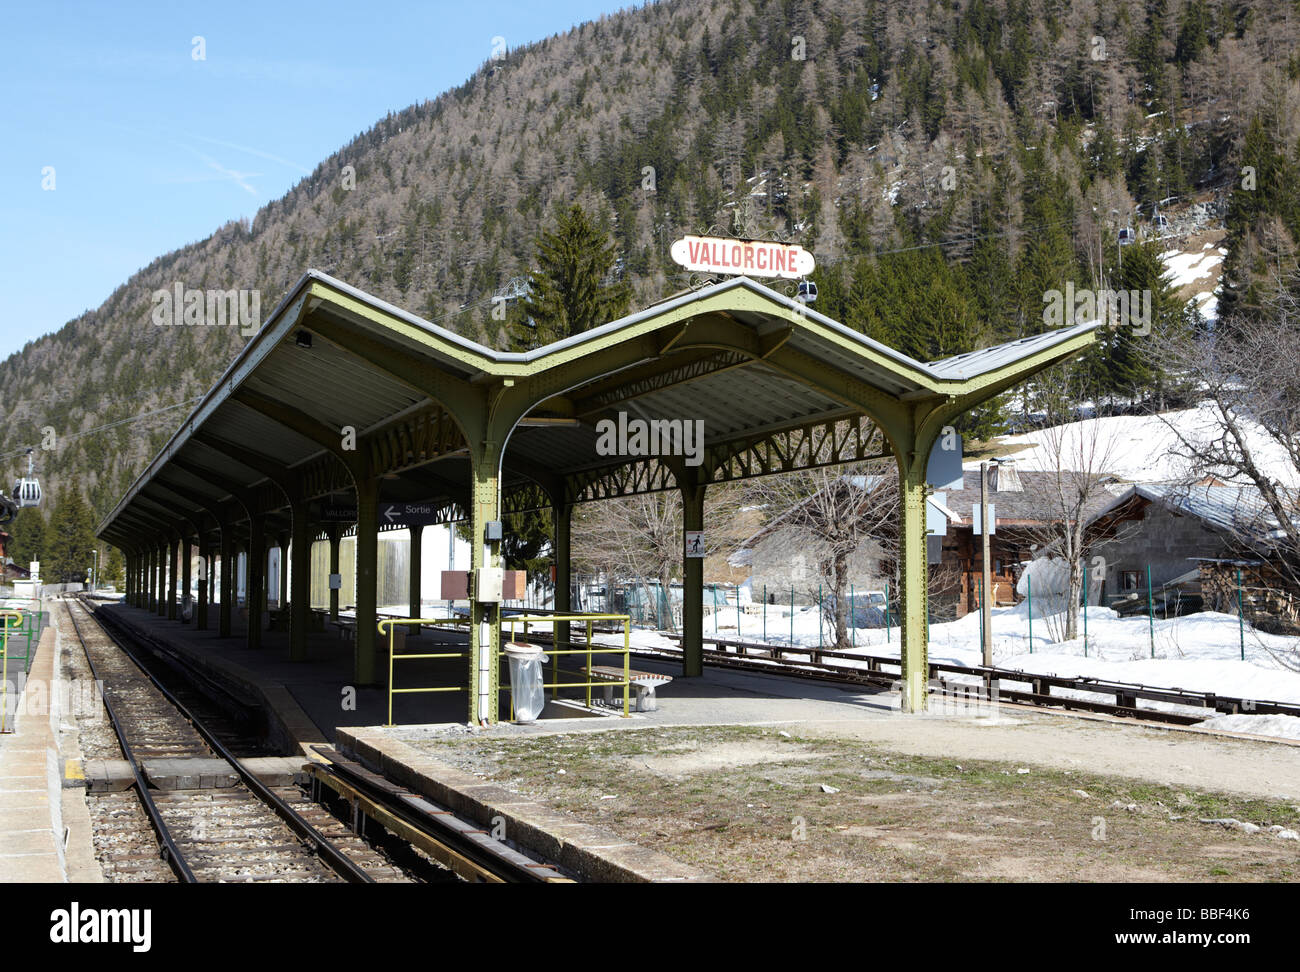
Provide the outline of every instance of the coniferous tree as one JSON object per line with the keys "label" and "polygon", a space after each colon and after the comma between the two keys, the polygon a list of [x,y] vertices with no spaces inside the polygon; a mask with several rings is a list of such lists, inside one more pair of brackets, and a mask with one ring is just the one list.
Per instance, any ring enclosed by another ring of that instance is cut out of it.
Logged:
{"label": "coniferous tree", "polygon": [[1241,168],[1230,199],[1226,219],[1228,256],[1225,260],[1219,308],[1221,318],[1229,320],[1238,314],[1256,318],[1267,315],[1270,299],[1280,285],[1296,294],[1295,285],[1300,278],[1300,253],[1295,242],[1300,236],[1300,195],[1295,191],[1300,182],[1300,147],[1290,151],[1269,133],[1276,126],[1275,105],[1253,118],[1249,124],[1243,146]]}
{"label": "coniferous tree", "polygon": [[[1099,336],[1098,349],[1099,362],[1098,389],[1104,395],[1141,399],[1150,394],[1160,397],[1168,382],[1161,360],[1152,350],[1156,336],[1171,337],[1174,331],[1183,325],[1182,311],[1160,255],[1160,245],[1154,241],[1124,248],[1122,265],[1113,273],[1114,289],[1129,294],[1129,321],[1116,321]],[[1150,320],[1139,320],[1140,308],[1146,308],[1145,295],[1150,292]],[[1138,309],[1133,306],[1133,295],[1138,296]]]}
{"label": "coniferous tree", "polygon": [[536,244],[536,258],[539,265],[529,276],[530,292],[522,304],[527,321],[515,329],[516,346],[538,347],[611,321],[625,313],[631,298],[630,288],[624,281],[606,282],[616,259],[614,247],[581,206],[575,204],[560,216],[556,230],[542,233]]}
{"label": "coniferous tree", "polygon": [[119,590],[123,589],[125,584],[125,561],[121,550],[113,545],[109,550],[105,565],[102,571],[102,583],[110,585]]}
{"label": "coniferous tree", "polygon": [[79,491],[71,487],[64,487],[49,521],[45,545],[45,558],[42,562],[42,576],[52,583],[75,583],[84,581],[94,558],[92,551],[96,542],[93,533],[92,514]]}
{"label": "coniferous tree", "polygon": [[45,520],[39,508],[27,508],[20,511],[15,519],[6,527],[12,538],[8,546],[8,553],[16,565],[25,569],[31,561],[39,561],[43,560],[46,528]]}

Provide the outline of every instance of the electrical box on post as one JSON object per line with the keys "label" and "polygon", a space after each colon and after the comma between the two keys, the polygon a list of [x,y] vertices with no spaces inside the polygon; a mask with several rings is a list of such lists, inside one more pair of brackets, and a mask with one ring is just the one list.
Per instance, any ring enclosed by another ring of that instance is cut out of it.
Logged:
{"label": "electrical box on post", "polygon": [[485,522],[484,533],[484,540],[488,542],[496,542],[503,540],[503,533],[502,522],[497,520]]}
{"label": "electrical box on post", "polygon": [[485,567],[478,569],[475,573],[475,599],[480,602],[489,603],[498,603],[502,600],[505,569],[498,567]]}

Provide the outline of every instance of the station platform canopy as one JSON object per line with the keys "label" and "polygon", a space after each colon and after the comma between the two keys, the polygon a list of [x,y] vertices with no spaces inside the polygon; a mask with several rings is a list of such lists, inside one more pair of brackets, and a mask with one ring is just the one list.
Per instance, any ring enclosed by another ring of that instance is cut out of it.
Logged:
{"label": "station platform canopy", "polygon": [[[224,564],[238,544],[249,552],[248,590],[262,599],[267,536],[293,536],[292,645],[303,643],[307,624],[311,542],[326,530],[354,522],[357,538],[357,680],[373,685],[381,668],[375,634],[377,533],[382,529],[463,519],[471,521],[472,570],[500,565],[500,541],[489,527],[509,512],[550,507],[556,515],[557,609],[567,609],[570,517],[574,504],[664,489],[681,492],[686,532],[703,529],[703,494],[713,483],[869,459],[893,459],[900,475],[904,708],[913,712],[926,706],[924,473],[931,448],[944,429],[963,413],[1093,343],[1098,322],[1083,323],[936,362],[921,363],[750,279],[739,277],[679,295],[594,329],[525,353],[494,351],[319,272],[310,270],[300,279],[96,531],[128,554],[133,598],[162,590],[156,569],[181,545],[221,551]],[[497,605],[473,601],[470,614],[484,636],[470,639],[470,719],[495,722],[497,712]],[[685,675],[698,674],[702,663],[702,561],[683,555]],[[610,429],[627,428],[634,419],[663,431],[702,421],[703,442],[644,456],[627,440],[610,450]],[[220,627],[230,633],[231,577],[223,569]],[[249,642],[256,645],[258,624],[249,624]]]}

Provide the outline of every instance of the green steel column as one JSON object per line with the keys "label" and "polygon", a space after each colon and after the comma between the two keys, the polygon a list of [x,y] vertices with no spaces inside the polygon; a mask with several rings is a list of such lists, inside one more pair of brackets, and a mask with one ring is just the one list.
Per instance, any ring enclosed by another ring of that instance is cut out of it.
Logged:
{"label": "green steel column", "polygon": [[[422,537],[424,529],[423,525],[413,525],[408,528],[410,537],[408,578],[409,592],[409,617],[415,618],[422,616]],[[408,630],[408,635],[417,635],[420,629],[414,626]]]}
{"label": "green steel column", "polygon": [[[685,532],[682,538],[683,562],[683,626],[682,635],[683,657],[683,676],[690,677],[703,675],[703,557],[687,557]],[[684,531],[697,531],[703,530],[703,516],[705,485],[698,483],[685,483],[681,486]]]}
{"label": "green steel column", "polygon": [[235,580],[234,575],[235,561],[233,523],[225,521],[220,524],[220,599],[218,619],[218,635],[224,638],[230,637],[232,633],[232,614],[235,595]]}
{"label": "green steel column", "polygon": [[307,635],[310,621],[311,543],[312,537],[307,504],[298,501],[291,506],[292,524],[292,536],[290,546],[292,561],[290,604],[289,655],[291,661],[304,661],[307,657]]}
{"label": "green steel column", "polygon": [[144,554],[144,579],[142,595],[142,608],[148,611],[154,610],[155,576],[155,564],[156,550],[151,545]]}
{"label": "green steel column", "polygon": [[[191,549],[188,536],[183,536],[180,542],[179,551],[181,570],[181,598],[182,604],[190,592],[192,580]],[[176,618],[185,624],[183,611],[178,609]]]}
{"label": "green steel column", "polygon": [[927,631],[927,573],[925,509],[925,462],[907,462],[900,460],[900,481],[902,520],[899,542],[902,615],[900,626],[903,686],[902,697],[902,711],[910,713],[923,712],[927,707],[928,660]]}
{"label": "green steel column", "polygon": [[469,722],[477,724],[495,724],[498,720],[499,686],[499,666],[497,659],[500,643],[499,604],[478,601],[474,596],[474,578],[478,569],[500,567],[500,542],[485,539],[486,523],[500,520],[500,494],[499,471],[501,459],[500,439],[488,438],[471,456],[473,487],[471,506],[471,565],[470,592],[471,620],[469,640],[470,670],[469,675],[470,701]]}
{"label": "green steel column", "polygon": [[[337,523],[333,523],[328,526],[329,548],[329,569],[331,576],[340,574],[340,540],[341,532],[340,527]],[[331,621],[337,621],[339,616],[339,605],[340,589],[331,587],[329,591],[329,616]]]}
{"label": "green steel column", "polygon": [[[570,503],[559,502],[553,508],[556,575],[554,601],[553,606],[558,613],[566,614],[572,612],[572,570],[571,563],[572,517],[574,506]],[[566,623],[556,624],[555,636],[557,649],[566,649],[570,647],[570,625]]]}
{"label": "green steel column", "polygon": [[[354,678],[359,685],[378,685],[378,670],[376,652],[379,648],[377,635],[378,494],[380,481],[374,476],[360,479],[356,484],[357,504],[356,551],[356,634],[354,664]],[[387,651],[387,643],[381,647]]]}
{"label": "green steel column", "polygon": [[250,537],[247,555],[246,584],[247,588],[245,601],[247,613],[246,647],[257,651],[262,645],[262,622],[266,599],[266,578],[267,548],[264,527],[259,516],[255,513],[250,516]]}

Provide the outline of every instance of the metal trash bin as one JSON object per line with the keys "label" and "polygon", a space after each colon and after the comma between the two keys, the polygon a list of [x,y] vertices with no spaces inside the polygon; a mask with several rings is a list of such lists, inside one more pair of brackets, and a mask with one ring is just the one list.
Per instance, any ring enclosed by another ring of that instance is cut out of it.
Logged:
{"label": "metal trash bin", "polygon": [[548,659],[539,646],[523,642],[508,642],[503,649],[509,663],[509,671],[515,723],[532,723],[539,717],[545,703],[544,679],[542,666]]}

